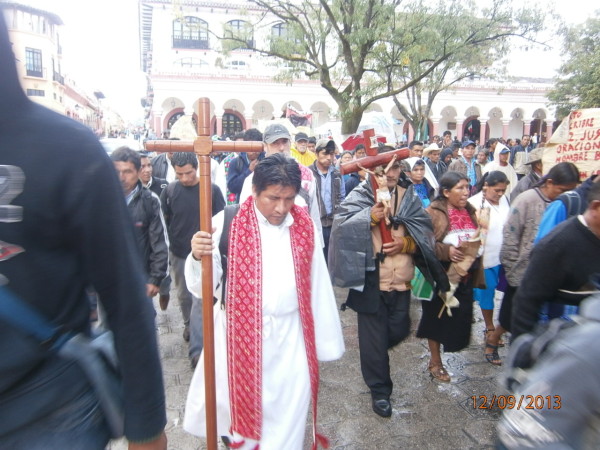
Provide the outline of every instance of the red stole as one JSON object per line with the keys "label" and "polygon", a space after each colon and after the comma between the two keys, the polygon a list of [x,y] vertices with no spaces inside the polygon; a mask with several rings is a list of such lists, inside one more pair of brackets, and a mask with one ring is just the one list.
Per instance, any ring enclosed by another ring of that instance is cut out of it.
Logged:
{"label": "red stole", "polygon": [[[231,431],[260,442],[262,421],[262,282],[263,278],[260,233],[254,206],[254,197],[249,197],[241,206],[231,225],[228,256],[229,260],[227,278],[227,340],[229,383],[231,411]],[[318,385],[319,377],[313,318],[311,304],[311,273],[314,244],[314,226],[307,212],[294,205],[290,212],[294,220],[290,228],[291,248],[295,270],[296,286],[310,377],[314,425],[316,429]],[[326,447],[326,439],[315,433],[314,449],[318,442]]]}

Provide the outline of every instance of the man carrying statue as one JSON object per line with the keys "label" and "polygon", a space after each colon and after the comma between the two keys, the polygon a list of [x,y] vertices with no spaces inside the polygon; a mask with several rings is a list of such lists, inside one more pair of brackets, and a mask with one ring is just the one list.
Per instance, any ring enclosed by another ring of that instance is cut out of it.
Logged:
{"label": "man carrying statue", "polygon": [[[390,151],[390,157],[382,161],[382,154],[361,159],[360,166],[375,173],[383,172],[385,176],[379,176],[356,187],[341,204],[332,227],[329,256],[329,268],[334,283],[341,287],[350,287],[348,298],[342,308],[349,307],[358,313],[358,334],[362,376],[371,392],[373,411],[383,417],[390,417],[392,413],[390,400],[393,384],[390,374],[388,350],[400,343],[410,333],[410,315],[411,281],[415,274],[415,264],[431,284],[447,291],[448,281],[441,266],[435,257],[432,224],[410,182],[403,174],[399,159],[409,155],[402,155],[397,160]],[[381,192],[387,190],[389,194],[381,198]]]}

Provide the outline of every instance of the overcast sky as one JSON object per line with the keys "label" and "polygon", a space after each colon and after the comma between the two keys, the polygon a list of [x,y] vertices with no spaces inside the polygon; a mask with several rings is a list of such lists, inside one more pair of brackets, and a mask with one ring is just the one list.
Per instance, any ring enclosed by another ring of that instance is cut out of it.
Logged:
{"label": "overcast sky", "polygon": [[[62,33],[63,59],[63,72],[91,93],[95,90],[102,90],[110,104],[126,118],[134,119],[142,116],[140,100],[145,94],[146,86],[145,77],[140,68],[139,57],[138,4],[137,0],[16,0],[58,14],[65,24]],[[511,75],[535,77],[552,77],[560,64],[560,40],[556,38],[554,49],[545,52],[540,50],[516,51],[511,55],[509,70]],[[571,24],[582,23],[596,10],[596,0],[555,0],[555,9],[566,22]],[[522,3],[531,7],[535,4],[530,1],[516,0],[515,4]],[[553,1],[544,3],[544,8],[548,9]],[[488,0],[475,0],[480,3]]]}

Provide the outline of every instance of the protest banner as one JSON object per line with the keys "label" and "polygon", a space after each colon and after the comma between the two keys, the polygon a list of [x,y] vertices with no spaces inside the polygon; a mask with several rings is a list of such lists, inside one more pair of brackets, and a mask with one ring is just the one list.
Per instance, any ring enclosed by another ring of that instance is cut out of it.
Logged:
{"label": "protest banner", "polygon": [[561,162],[572,162],[578,167],[582,181],[594,174],[600,173],[600,108],[573,110],[562,122],[547,143],[542,158],[544,175],[554,166]]}

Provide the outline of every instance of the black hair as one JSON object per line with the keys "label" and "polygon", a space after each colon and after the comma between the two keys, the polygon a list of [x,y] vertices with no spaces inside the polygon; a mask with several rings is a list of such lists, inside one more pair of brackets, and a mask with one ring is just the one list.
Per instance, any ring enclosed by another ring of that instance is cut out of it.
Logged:
{"label": "black hair", "polygon": [[138,152],[135,151],[126,146],[122,146],[113,151],[110,156],[112,161],[119,162],[131,162],[134,166],[137,171],[139,171],[141,167],[141,158]]}
{"label": "black hair", "polygon": [[347,154],[351,156],[353,156],[352,151],[350,151],[346,150],[341,153],[340,158]]}
{"label": "black hair", "polygon": [[267,187],[272,185],[289,186],[293,188],[297,194],[301,187],[301,173],[299,165],[294,159],[287,157],[282,154],[278,153],[270,156],[264,159],[257,164],[255,168],[252,183],[257,195],[264,191]]}
{"label": "black hair", "polygon": [[316,137],[312,136],[313,137],[309,137],[308,142],[310,144],[316,144]]}
{"label": "black hair", "polygon": [[247,130],[243,133],[243,137],[244,141],[253,141],[262,142],[263,140],[263,135],[259,130],[255,128],[252,128]]}
{"label": "black hair", "polygon": [[188,164],[190,164],[194,169],[198,169],[198,160],[195,153],[191,152],[174,152],[171,158],[171,163],[173,167],[182,167]]}
{"label": "black hair", "polygon": [[572,162],[561,162],[551,168],[549,172],[539,180],[539,182],[533,187],[539,187],[544,185],[548,179],[552,180],[555,185],[566,185],[579,182],[580,176],[579,169]]}
{"label": "black hair", "polygon": [[390,145],[384,144],[380,142],[379,144],[378,142],[378,153],[384,153],[395,150],[395,148],[394,147]]}
{"label": "black hair", "polygon": [[485,147],[488,148],[489,148],[495,143],[500,141],[496,138],[491,138],[485,143]]}
{"label": "black hair", "polygon": [[355,147],[354,152],[355,154],[356,152],[357,151],[361,149],[365,149],[365,146],[363,144],[359,144]]}
{"label": "black hair", "polygon": [[413,140],[415,141],[411,141],[408,147],[411,149],[415,146],[423,146],[423,142],[421,141]]}
{"label": "black hair", "polygon": [[486,182],[488,186],[492,187],[500,183],[511,184],[508,178],[504,172],[496,170],[494,171],[486,172],[479,181],[476,186],[476,193],[480,192],[483,188]]}
{"label": "black hair", "polygon": [[452,171],[448,171],[443,175],[439,181],[439,187],[438,196],[435,198],[438,200],[448,200],[443,194],[444,190],[450,190],[458,184],[462,180],[469,181],[469,178],[465,175],[459,172]]}
{"label": "black hair", "polygon": [[[600,182],[599,180],[595,180],[595,181],[590,188],[587,194],[588,205],[590,205],[592,202],[596,200],[600,200]],[[595,175],[600,178],[600,173],[599,175]]]}
{"label": "black hair", "polygon": [[235,140],[241,139],[239,140],[244,140],[245,134],[244,132],[238,132],[233,135],[232,140],[237,141]]}

